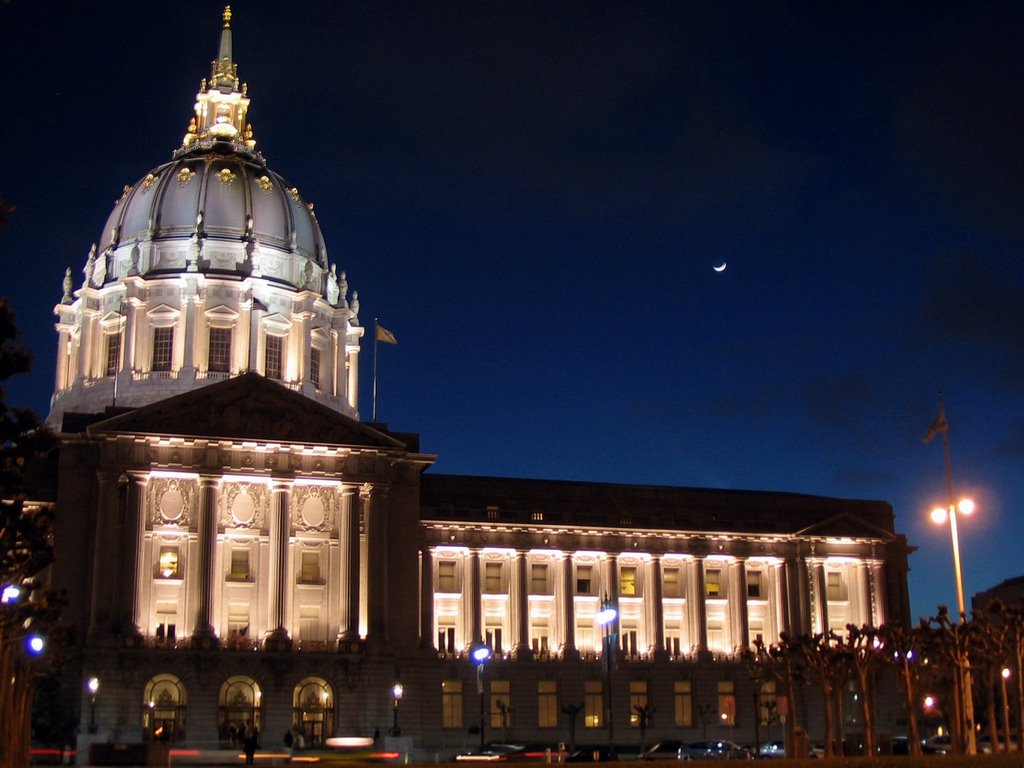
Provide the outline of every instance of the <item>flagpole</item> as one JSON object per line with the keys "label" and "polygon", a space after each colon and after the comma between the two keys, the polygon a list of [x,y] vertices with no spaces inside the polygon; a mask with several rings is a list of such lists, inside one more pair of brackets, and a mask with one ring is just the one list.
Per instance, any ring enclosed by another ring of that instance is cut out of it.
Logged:
{"label": "flagpole", "polygon": [[373,357],[373,371],[372,394],[372,422],[376,423],[377,405],[377,358],[378,336],[377,330],[378,322],[378,318],[374,317],[374,334]]}

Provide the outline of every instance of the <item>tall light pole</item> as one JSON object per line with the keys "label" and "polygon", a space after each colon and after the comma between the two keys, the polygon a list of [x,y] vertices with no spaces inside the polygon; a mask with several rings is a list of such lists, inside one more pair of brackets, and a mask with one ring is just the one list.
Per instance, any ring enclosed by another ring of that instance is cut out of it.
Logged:
{"label": "tall light pole", "polygon": [[595,622],[603,629],[603,657],[606,675],[606,714],[607,718],[609,758],[614,760],[615,750],[613,714],[612,678],[615,648],[614,642],[617,635],[615,625],[618,615],[616,607],[606,594],[600,612],[595,615]]}
{"label": "tall light pole", "polygon": [[480,746],[481,752],[485,747],[485,729],[486,725],[485,706],[485,699],[483,679],[483,672],[486,662],[491,658],[492,652],[490,647],[480,644],[471,648],[470,657],[476,667],[477,681],[477,686],[479,698],[479,726]]}
{"label": "tall light pole", "polygon": [[400,702],[404,692],[404,689],[401,683],[396,682],[393,686],[391,690],[393,702],[393,724],[391,730],[391,735],[396,736],[400,736],[399,717]]}
{"label": "tall light pole", "polygon": [[[957,511],[968,516],[974,511],[975,506],[972,500],[964,499],[956,504],[954,497],[949,446],[949,427],[944,408],[944,404],[941,391],[939,397],[940,406],[938,415],[924,438],[926,443],[931,441],[936,435],[941,433],[943,442],[948,505],[946,509],[940,508],[933,509],[931,516],[934,522],[941,523],[948,517],[950,528],[960,623],[966,622],[966,610],[957,523]],[[957,668],[961,682],[962,706],[962,717],[967,739],[966,750],[968,754],[976,754],[977,750],[974,715],[972,678],[969,659],[965,658],[964,663]]]}

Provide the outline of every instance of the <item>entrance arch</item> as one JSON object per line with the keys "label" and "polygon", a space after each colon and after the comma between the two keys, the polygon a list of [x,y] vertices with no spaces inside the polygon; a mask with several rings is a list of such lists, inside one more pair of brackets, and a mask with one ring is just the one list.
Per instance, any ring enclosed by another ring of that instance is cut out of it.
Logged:
{"label": "entrance arch", "polygon": [[170,674],[159,674],[150,679],[145,688],[142,705],[142,727],[144,739],[148,741],[181,742],[185,739],[187,700],[186,690],[179,678]]}
{"label": "entrance arch", "polygon": [[246,733],[251,730],[259,737],[262,731],[261,712],[262,693],[258,683],[247,676],[234,676],[229,678],[222,684],[219,695],[218,732],[222,745],[241,746]]}
{"label": "entrance arch", "polygon": [[296,685],[293,695],[293,729],[302,735],[306,747],[321,747],[325,739],[333,735],[334,725],[334,697],[332,688],[326,680],[318,677],[307,677]]}

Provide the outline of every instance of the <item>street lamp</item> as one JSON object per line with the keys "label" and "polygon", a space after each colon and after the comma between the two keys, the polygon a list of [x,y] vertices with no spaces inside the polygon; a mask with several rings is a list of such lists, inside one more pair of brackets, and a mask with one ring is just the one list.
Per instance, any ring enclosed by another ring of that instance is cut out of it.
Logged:
{"label": "street lamp", "polygon": [[948,508],[937,507],[931,511],[931,519],[937,524],[944,524],[948,519],[950,528],[958,604],[958,612],[962,622],[966,614],[962,567],[961,563],[957,522],[957,513],[967,516],[971,515],[975,509],[974,501],[965,498],[954,504],[951,499]]}
{"label": "street lamp", "polygon": [[391,690],[393,702],[393,725],[391,729],[391,735],[398,737],[401,733],[399,725],[399,714],[400,702],[404,692],[404,689],[401,683],[396,682]]}
{"label": "street lamp", "polygon": [[1011,670],[1007,667],[1001,668],[1001,701],[1003,712],[1003,726],[1005,751],[1009,752],[1011,748],[1010,717],[1010,710],[1007,692],[1007,681],[1011,674]]}
{"label": "street lamp", "polygon": [[477,686],[479,698],[479,725],[480,749],[483,750],[485,746],[485,727],[486,723],[485,712],[485,702],[483,678],[483,672],[485,664],[492,657],[492,652],[491,648],[483,644],[477,644],[472,647],[470,651],[470,656],[471,660],[476,667],[477,679]]}
{"label": "street lamp", "polygon": [[90,677],[86,685],[90,695],[90,722],[88,728],[89,733],[96,733],[98,728],[96,721],[96,704],[97,694],[100,684],[98,677]]}
{"label": "street lamp", "polygon": [[615,758],[613,712],[612,679],[614,648],[614,642],[617,635],[615,631],[615,625],[618,615],[616,607],[606,594],[601,606],[601,610],[595,616],[595,623],[603,629],[603,655],[605,663],[606,681],[606,709],[608,732],[608,742],[609,758]]}

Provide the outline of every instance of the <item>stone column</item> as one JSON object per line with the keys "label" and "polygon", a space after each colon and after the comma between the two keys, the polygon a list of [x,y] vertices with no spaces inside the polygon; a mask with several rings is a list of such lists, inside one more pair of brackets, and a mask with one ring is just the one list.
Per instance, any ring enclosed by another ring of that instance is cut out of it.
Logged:
{"label": "stone column", "polygon": [[738,558],[736,563],[737,575],[738,595],[736,601],[736,607],[738,622],[736,622],[740,636],[734,639],[733,647],[745,648],[749,646],[749,612],[746,567],[746,558]]}
{"label": "stone column", "polygon": [[882,626],[888,622],[888,607],[885,603],[885,592],[884,563],[876,560],[869,561],[870,574],[869,579],[871,606],[871,624],[876,627]]}
{"label": "stone column", "polygon": [[283,650],[291,647],[290,635],[285,625],[287,592],[292,580],[287,567],[290,539],[290,521],[289,516],[291,488],[291,481],[275,479],[272,488],[272,505],[270,535],[270,610],[269,623],[274,627],[270,632],[267,639],[268,650]]}
{"label": "stone column", "polygon": [[112,545],[116,551],[120,533],[117,528],[119,522],[120,488],[119,479],[121,473],[113,470],[99,470],[98,475],[96,522],[94,533],[92,563],[92,588],[88,636],[90,643],[111,644],[117,642],[115,637],[116,611],[115,580],[120,568],[116,557],[109,556]]}
{"label": "stone column", "polygon": [[345,342],[345,353],[343,357],[348,373],[346,388],[347,397],[350,408],[356,409],[358,402],[358,347],[353,351],[348,350],[347,342]]}
{"label": "stone column", "polygon": [[122,474],[121,479],[126,485],[125,491],[127,495],[123,533],[121,582],[124,602],[122,606],[120,625],[125,637],[137,639],[141,638],[140,593],[140,560],[143,543],[144,519],[144,507],[143,503],[148,476],[133,473],[129,475]]}
{"label": "stone column", "polygon": [[428,544],[423,544],[420,548],[420,649],[431,654],[436,653],[436,648],[433,641],[435,632],[434,619],[433,561],[433,554]]}
{"label": "stone column", "polygon": [[695,588],[694,603],[698,621],[698,655],[704,655],[708,653],[707,617],[705,576],[704,571],[705,558],[697,555],[694,559],[694,582]]}
{"label": "stone column", "polygon": [[572,553],[563,553],[561,562],[562,572],[562,592],[564,597],[563,614],[563,620],[565,624],[564,641],[562,650],[563,658],[567,660],[579,659],[579,655],[575,639],[575,607],[574,570]]}
{"label": "stone column", "polygon": [[192,280],[188,280],[186,286],[182,291],[182,296],[181,300],[184,317],[183,357],[181,367],[181,376],[194,378],[196,369],[196,338],[198,330],[197,316],[201,299],[197,291],[197,284]]}
{"label": "stone column", "polygon": [[517,550],[515,556],[515,573],[513,579],[512,597],[514,624],[514,643],[513,648],[516,658],[520,660],[528,660],[532,658],[532,650],[530,643],[529,592],[528,583],[528,565],[526,552]]}
{"label": "stone column", "polygon": [[363,518],[366,535],[367,611],[367,643],[378,649],[385,649],[388,644],[387,596],[388,592],[387,533],[387,488],[366,484],[361,491],[361,500],[365,505]]}
{"label": "stone column", "polygon": [[825,568],[822,560],[812,560],[812,576],[814,593],[813,597],[814,619],[816,626],[812,627],[813,632],[827,632],[829,627]]}
{"label": "stone column", "polygon": [[649,613],[653,625],[652,632],[649,637],[653,638],[653,654],[655,662],[668,661],[669,657],[668,651],[665,645],[663,588],[661,555],[653,555],[649,565],[650,583],[649,595],[650,609]]}
{"label": "stone column", "polygon": [[193,639],[206,647],[216,640],[216,633],[212,625],[212,613],[216,542],[217,532],[217,502],[218,478],[203,475],[199,481],[199,504],[198,527],[199,560],[198,567],[198,601],[196,617],[192,634]]}
{"label": "stone column", "polygon": [[341,610],[340,640],[348,641],[357,640],[359,636],[359,626],[360,608],[359,604],[360,584],[360,550],[359,517],[357,488],[353,486],[344,486],[342,490],[342,498],[340,532],[340,544],[342,583],[340,592]]}
{"label": "stone column", "polygon": [[471,548],[468,556],[465,560],[467,589],[465,598],[468,602],[468,636],[472,645],[479,645],[483,640],[482,613],[482,602],[480,552],[478,548]]}
{"label": "stone column", "polygon": [[[780,633],[785,632],[789,635],[797,634],[791,617],[790,580],[791,560],[787,558],[783,563],[775,566],[775,572],[777,576],[774,593],[771,597],[771,606],[774,613],[779,618],[779,625],[772,639]],[[769,638],[765,638],[768,643]]]}

